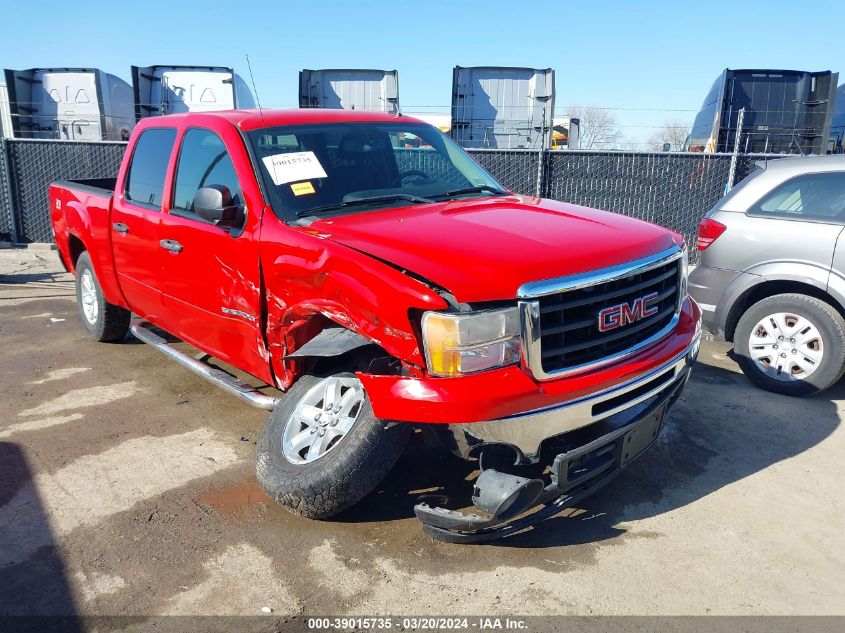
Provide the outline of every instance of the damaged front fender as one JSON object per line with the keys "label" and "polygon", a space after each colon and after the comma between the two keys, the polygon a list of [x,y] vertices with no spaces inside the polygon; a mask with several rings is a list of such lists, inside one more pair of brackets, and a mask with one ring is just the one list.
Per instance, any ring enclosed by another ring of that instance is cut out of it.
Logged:
{"label": "damaged front fender", "polygon": [[261,260],[266,291],[266,328],[273,369],[279,388],[288,388],[302,372],[307,361],[298,351],[327,327],[339,325],[365,340],[376,344],[409,367],[423,368],[424,362],[416,333],[417,325],[411,322],[412,311],[444,309],[449,306],[433,289],[390,266],[355,250],[336,243],[314,230],[294,230],[275,222],[265,222],[262,233]]}

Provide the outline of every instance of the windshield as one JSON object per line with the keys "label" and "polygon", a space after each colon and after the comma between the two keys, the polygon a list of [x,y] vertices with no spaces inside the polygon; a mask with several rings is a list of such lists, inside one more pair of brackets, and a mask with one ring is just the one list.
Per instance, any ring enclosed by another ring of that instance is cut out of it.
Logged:
{"label": "windshield", "polygon": [[273,208],[280,217],[290,221],[306,216],[361,212],[378,208],[417,204],[461,197],[499,195],[507,192],[491,176],[440,131],[428,124],[392,122],[358,122],[281,126],[251,131],[249,136]]}

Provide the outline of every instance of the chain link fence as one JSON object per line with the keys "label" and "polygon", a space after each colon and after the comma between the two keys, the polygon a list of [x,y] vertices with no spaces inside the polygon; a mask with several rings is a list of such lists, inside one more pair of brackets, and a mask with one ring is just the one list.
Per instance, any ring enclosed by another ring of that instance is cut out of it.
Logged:
{"label": "chain link fence", "polygon": [[[474,149],[467,152],[502,184],[516,193],[545,197],[620,213],[660,224],[683,234],[690,244],[694,243],[699,221],[724,193],[729,177],[731,156],[727,154],[650,153],[603,151],[554,151]],[[49,185],[53,180],[83,178],[115,177],[125,148],[124,143],[5,139],[0,146],[3,163],[0,167],[0,240],[19,242],[50,242],[52,238],[49,211]],[[435,178],[453,173],[437,153],[427,149],[396,149],[396,157],[401,171],[419,169]],[[736,183],[753,170],[756,161],[778,157],[761,155],[738,155]]]}
{"label": "chain link fence", "polygon": [[[696,243],[698,225],[705,213],[725,194],[729,179],[732,156],[728,154],[612,152],[567,151],[548,153],[544,197],[615,212],[662,225],[683,235],[689,245]],[[756,161],[781,157],[769,155],[738,155],[734,180],[737,184],[756,167]],[[693,262],[697,262],[698,252],[692,247],[690,254]]]}
{"label": "chain link fence", "polygon": [[[10,229],[14,227],[16,233],[11,240],[19,243],[52,241],[49,202],[49,184],[55,180],[112,177],[117,174],[126,144],[117,142],[86,142],[39,140],[5,139],[3,156],[8,169],[11,204],[7,206],[7,211],[0,214],[0,223],[4,216],[8,217]],[[0,224],[0,232],[4,231]]]}
{"label": "chain link fence", "polygon": [[12,203],[9,193],[8,162],[6,156],[7,147],[5,139],[0,139],[0,242],[11,242],[16,241],[16,235],[13,229],[12,210]]}
{"label": "chain link fence", "polygon": [[503,185],[510,190],[525,195],[543,195],[547,163],[545,156],[549,153],[532,150],[509,150],[469,149],[468,153]]}

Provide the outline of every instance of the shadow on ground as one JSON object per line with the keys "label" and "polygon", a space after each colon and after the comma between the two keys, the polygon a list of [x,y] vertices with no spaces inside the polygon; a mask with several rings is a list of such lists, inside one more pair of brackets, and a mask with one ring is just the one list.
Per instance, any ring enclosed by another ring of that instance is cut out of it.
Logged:
{"label": "shadow on ground", "polygon": [[[31,469],[19,445],[0,441],[0,589],[0,617],[17,616],[75,616],[76,608],[67,577],[66,568],[55,542],[48,518],[38,494]],[[79,630],[75,619],[62,623],[62,630],[73,631]],[[16,630],[27,630],[27,618],[18,621],[14,618],[6,623],[14,622]],[[33,544],[38,548],[29,556]]]}
{"label": "shadow on ground", "polygon": [[[682,398],[675,406],[657,444],[626,469],[615,481],[579,505],[577,517],[559,515],[535,526],[532,530],[494,543],[510,547],[552,547],[598,542],[618,537],[626,531],[617,524],[651,517],[682,507],[820,443],[834,431],[840,422],[834,400],[845,398],[845,381],[825,393],[803,399],[780,396],[756,389],[740,374],[719,367],[699,363]],[[413,517],[413,506],[421,500],[456,508],[468,505],[475,463],[463,461],[440,449],[427,447],[415,441],[381,487],[354,508],[336,517],[343,522],[385,521]]]}
{"label": "shadow on ground", "polygon": [[29,284],[35,282],[46,282],[50,283],[57,282],[62,282],[73,283],[73,280],[63,272],[41,272],[37,273],[22,273],[0,274],[0,283],[7,284]]}

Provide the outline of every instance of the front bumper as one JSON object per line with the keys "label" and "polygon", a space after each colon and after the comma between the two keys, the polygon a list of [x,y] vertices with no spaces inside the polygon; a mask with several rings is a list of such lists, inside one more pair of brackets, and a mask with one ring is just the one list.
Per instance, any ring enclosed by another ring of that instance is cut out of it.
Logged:
{"label": "front bumper", "polygon": [[504,445],[515,450],[520,463],[536,461],[543,441],[595,423],[602,420],[615,419],[621,421],[635,419],[639,412],[637,406],[662,393],[670,391],[677,385],[685,382],[690,369],[697,358],[700,346],[700,334],[695,336],[686,348],[668,361],[637,377],[612,387],[565,403],[496,420],[471,424],[451,425],[451,429],[456,441],[456,448],[464,457],[468,457],[483,446],[493,444]]}
{"label": "front bumper", "polygon": [[[614,479],[624,468],[641,455],[655,442],[664,424],[668,411],[681,394],[691,371],[688,365],[681,369],[678,379],[629,410],[627,420],[614,416],[565,436],[564,449],[552,461],[549,484],[542,480],[527,480],[496,472],[483,484],[481,475],[475,484],[474,506],[489,514],[465,513],[421,503],[415,506],[415,514],[422,523],[425,532],[436,539],[454,543],[478,543],[515,535],[542,521],[576,505]],[[520,492],[515,503],[494,508],[485,499],[496,498],[497,490],[510,486]],[[493,488],[492,494],[479,486]]]}

